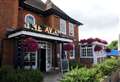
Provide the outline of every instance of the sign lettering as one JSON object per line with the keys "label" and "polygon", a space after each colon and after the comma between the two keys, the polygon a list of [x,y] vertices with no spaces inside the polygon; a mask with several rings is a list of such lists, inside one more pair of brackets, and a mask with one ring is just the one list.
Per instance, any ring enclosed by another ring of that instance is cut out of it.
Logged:
{"label": "sign lettering", "polygon": [[36,25],[25,24],[25,26],[24,24],[25,28],[30,28],[28,29],[34,30],[40,32],[44,32],[49,34],[58,35],[59,33],[59,31],[57,29],[50,27],[47,26],[45,27],[44,28],[39,25],[35,24]]}

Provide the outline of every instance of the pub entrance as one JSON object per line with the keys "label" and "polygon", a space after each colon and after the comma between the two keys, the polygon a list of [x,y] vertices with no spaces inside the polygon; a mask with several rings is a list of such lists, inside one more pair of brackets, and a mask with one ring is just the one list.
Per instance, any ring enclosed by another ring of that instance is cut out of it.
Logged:
{"label": "pub entrance", "polygon": [[50,42],[40,41],[39,44],[38,57],[38,68],[43,72],[49,72],[51,70],[52,66],[52,44]]}
{"label": "pub entrance", "polygon": [[42,72],[46,72],[46,49],[39,49],[39,54],[38,55],[40,56],[40,60],[39,65],[41,67],[39,67]]}

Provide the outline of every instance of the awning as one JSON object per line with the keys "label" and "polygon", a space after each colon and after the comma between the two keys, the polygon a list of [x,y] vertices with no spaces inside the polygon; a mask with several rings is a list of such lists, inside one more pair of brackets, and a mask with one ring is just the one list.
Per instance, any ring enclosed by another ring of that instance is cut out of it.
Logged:
{"label": "awning", "polygon": [[72,43],[68,43],[63,46],[64,50],[68,51],[73,50],[74,46],[74,44]]}
{"label": "awning", "polygon": [[73,40],[71,40],[71,39],[58,36],[54,36],[49,34],[44,34],[42,33],[29,31],[25,30],[20,30],[22,31],[15,32],[8,35],[8,38],[11,38],[16,37],[22,35],[26,35],[40,38],[46,39],[59,41],[64,42],[73,42]]}

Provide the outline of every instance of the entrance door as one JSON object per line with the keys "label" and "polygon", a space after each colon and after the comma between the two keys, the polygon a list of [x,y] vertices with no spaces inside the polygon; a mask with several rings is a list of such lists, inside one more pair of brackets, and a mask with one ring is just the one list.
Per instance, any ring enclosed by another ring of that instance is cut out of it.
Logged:
{"label": "entrance door", "polygon": [[38,60],[38,64],[39,62],[38,67],[39,67],[41,71],[48,72],[51,70],[52,66],[52,47],[51,43],[46,42],[42,41],[39,42],[39,47],[40,49],[38,51],[38,57],[39,55]]}
{"label": "entrance door", "polygon": [[50,72],[52,68],[52,47],[51,43],[47,43],[46,51],[47,49],[46,54],[47,52],[46,57],[46,72]]}
{"label": "entrance door", "polygon": [[40,54],[41,61],[40,62],[40,70],[44,72],[46,72],[46,49],[41,49]]}

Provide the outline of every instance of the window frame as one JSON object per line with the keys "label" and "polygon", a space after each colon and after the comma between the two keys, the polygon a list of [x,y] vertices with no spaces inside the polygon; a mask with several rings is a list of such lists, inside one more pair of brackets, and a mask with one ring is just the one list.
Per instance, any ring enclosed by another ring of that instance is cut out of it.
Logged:
{"label": "window frame", "polygon": [[[66,20],[60,18],[60,33],[61,33],[66,35],[67,31],[66,33],[67,29],[67,27],[66,29],[67,25]],[[64,33],[63,31],[64,28]]]}
{"label": "window frame", "polygon": [[[93,51],[93,47],[92,46],[90,47],[86,46],[82,47],[81,45],[80,50],[80,58],[93,58]],[[91,54],[92,54],[92,55],[89,54],[88,53],[88,52],[92,52]],[[84,56],[83,54],[83,49],[85,54]]]}
{"label": "window frame", "polygon": [[[70,51],[71,54],[70,54],[70,59],[75,59],[75,48],[73,48],[73,50]],[[72,55],[71,55],[72,54]]]}
{"label": "window frame", "polygon": [[31,25],[35,25],[36,21],[35,17],[31,14],[26,14],[24,20],[26,24],[29,24],[27,20],[27,17],[31,16],[33,19],[33,24]]}
{"label": "window frame", "polygon": [[[75,34],[74,32],[75,28],[74,30],[75,25],[73,23],[69,22],[69,36],[74,36]],[[72,35],[71,33],[72,31]]]}
{"label": "window frame", "polygon": [[[36,69],[37,68],[37,54],[36,54],[37,52],[26,52],[24,53],[24,68],[26,68],[26,69],[30,69],[32,65],[32,69]],[[35,58],[32,60],[32,58]],[[31,56],[33,55],[34,57]],[[25,57],[27,57],[25,58]],[[26,59],[26,58],[28,58]],[[32,64],[31,63],[32,63]]]}

